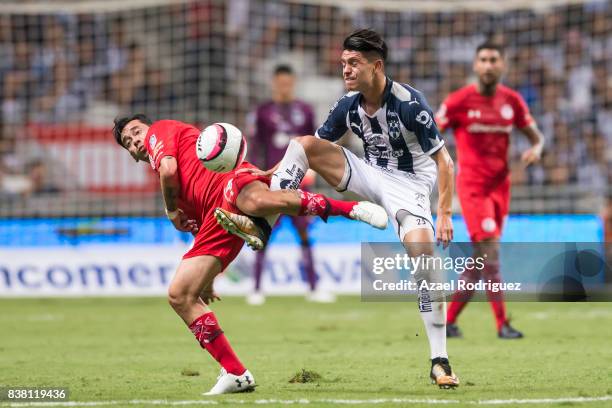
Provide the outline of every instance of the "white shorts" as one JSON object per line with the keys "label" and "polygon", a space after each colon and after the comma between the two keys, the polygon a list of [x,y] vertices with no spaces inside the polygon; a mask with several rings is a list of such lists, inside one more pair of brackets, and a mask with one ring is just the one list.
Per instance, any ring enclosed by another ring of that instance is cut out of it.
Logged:
{"label": "white shorts", "polygon": [[359,158],[347,149],[342,148],[346,160],[345,173],[340,184],[335,188],[340,192],[349,191],[359,195],[370,201],[380,205],[384,208],[392,221],[395,231],[401,242],[406,233],[419,228],[430,228],[434,230],[430,206],[430,187],[426,184],[403,175],[396,174],[392,171],[387,172],[371,165]]}

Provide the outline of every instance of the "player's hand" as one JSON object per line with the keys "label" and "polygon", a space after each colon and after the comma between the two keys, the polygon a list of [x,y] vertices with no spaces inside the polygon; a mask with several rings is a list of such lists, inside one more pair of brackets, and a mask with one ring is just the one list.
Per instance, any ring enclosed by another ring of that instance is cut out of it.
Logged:
{"label": "player's hand", "polygon": [[168,216],[169,219],[177,230],[185,232],[189,232],[195,235],[199,230],[196,220],[190,219],[188,217],[180,208],[176,214],[169,213]]}
{"label": "player's hand", "polygon": [[538,145],[535,145],[524,151],[521,156],[521,160],[525,167],[538,162],[540,160],[542,152],[542,148]]}
{"label": "player's hand", "polygon": [[236,171],[236,174],[244,173],[248,173],[253,175],[256,176],[271,177],[273,174],[275,170],[274,168],[266,171],[256,168],[253,167],[249,168],[241,168]]}
{"label": "player's hand", "polygon": [[447,247],[453,239],[454,233],[453,225],[451,216],[449,214],[445,214],[440,211],[438,213],[436,224],[436,239],[438,244],[442,243],[444,249]]}
{"label": "player's hand", "polygon": [[203,301],[204,303],[208,305],[216,301],[221,301],[221,299],[217,294],[212,288],[208,289],[205,289],[201,292],[200,297]]}

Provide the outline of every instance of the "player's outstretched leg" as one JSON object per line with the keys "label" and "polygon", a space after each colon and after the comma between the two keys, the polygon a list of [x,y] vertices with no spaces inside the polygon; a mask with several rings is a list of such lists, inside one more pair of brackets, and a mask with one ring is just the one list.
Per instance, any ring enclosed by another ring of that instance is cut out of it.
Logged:
{"label": "player's outstretched leg", "polygon": [[[265,231],[269,227],[263,218],[237,214],[221,208],[216,208],[214,214],[217,221],[225,230],[234,235],[238,236],[246,242],[248,246],[255,250],[260,250],[266,245],[269,234]],[[330,210],[324,202],[319,201],[320,206],[318,210],[322,219],[326,220],[330,216],[344,216],[347,218],[364,222],[378,229],[385,229],[387,224],[387,216],[385,210],[381,207],[377,205],[366,201],[358,202],[342,202],[334,199],[334,201],[343,203],[346,208],[339,213]],[[297,215],[319,215],[315,213],[300,213]],[[324,197],[321,194],[316,196]],[[280,191],[272,193],[282,193]],[[295,190],[286,190],[289,192]]]}
{"label": "player's outstretched leg", "polygon": [[[348,202],[336,200],[317,194],[306,192],[296,192],[308,168],[312,168],[331,186],[338,188],[350,180],[350,173],[346,159],[341,147],[313,136],[302,136],[291,140],[283,158],[271,179],[269,188],[262,182],[252,182],[235,193],[237,206],[243,213],[253,216],[264,217],[272,224],[276,214],[305,215],[319,215],[324,219],[329,215],[340,215],[365,222],[378,228],[385,229],[387,222],[387,215],[383,208],[375,204],[367,202]],[[219,209],[215,215],[219,223],[227,230],[244,239],[251,248],[257,249],[265,245],[263,229],[253,220],[235,215]],[[258,184],[265,186],[268,194],[258,191],[250,197],[244,192]],[[237,186],[242,183],[232,183]],[[242,198],[242,202],[237,201]]]}
{"label": "player's outstretched leg", "polygon": [[[443,292],[423,289],[418,292],[418,304],[419,312],[424,324],[430,347],[431,364],[430,375],[432,382],[442,388],[453,388],[459,386],[459,380],[452,370],[448,358],[446,346],[446,304]],[[404,235],[403,243],[411,257],[433,257],[433,231],[429,228],[418,228],[410,230]],[[429,283],[436,283],[441,280],[432,263],[422,262],[413,275],[420,288],[423,279]],[[430,265],[429,269],[426,265]]]}
{"label": "player's outstretched leg", "polygon": [[318,216],[325,221],[330,216],[339,216],[364,222],[378,229],[383,229],[387,227],[388,218],[385,210],[380,205],[365,201],[360,202],[337,200],[321,194],[295,189],[271,191],[265,183],[257,181],[243,186],[236,199],[236,207],[246,214],[255,217],[264,217],[276,214],[286,214],[296,216]]}
{"label": "player's outstretched leg", "polygon": [[248,216],[236,214],[221,208],[216,209],[214,215],[221,226],[227,231],[244,239],[252,249],[261,249],[266,243],[264,239],[266,235],[264,230],[268,224],[261,218],[276,214],[283,214],[303,216],[317,215],[325,221],[330,216],[342,216],[347,218],[364,222],[376,228],[385,229],[387,225],[388,219],[386,212],[381,206],[365,201],[360,202],[336,200],[323,195],[300,190],[285,190],[271,191],[265,183],[255,180],[241,189],[235,201],[238,209]]}
{"label": "player's outstretched leg", "polygon": [[222,368],[216,384],[204,395],[215,395],[220,394],[252,391],[256,385],[253,376],[242,364],[230,345],[214,313],[202,299],[200,295],[211,289],[214,278],[222,269],[221,262],[214,256],[198,256],[182,260],[169,288],[168,299],[171,306],[187,325],[202,348],[208,351],[211,356],[220,364]]}

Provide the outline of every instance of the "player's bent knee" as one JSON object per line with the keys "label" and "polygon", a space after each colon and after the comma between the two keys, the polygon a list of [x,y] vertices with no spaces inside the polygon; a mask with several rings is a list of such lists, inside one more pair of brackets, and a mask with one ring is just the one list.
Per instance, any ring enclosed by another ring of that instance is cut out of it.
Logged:
{"label": "player's bent knee", "polygon": [[303,136],[295,137],[293,140],[302,145],[303,148],[306,153],[313,151],[318,141],[317,137],[312,136],[308,135],[307,136]]}
{"label": "player's bent knee", "polygon": [[174,286],[170,286],[168,290],[168,301],[170,305],[175,311],[179,312],[189,307],[191,303],[189,294],[185,291],[180,288]]}
{"label": "player's bent knee", "polygon": [[180,295],[175,293],[173,293],[170,289],[167,297],[169,305],[176,311],[182,310],[185,306],[186,302],[184,302],[184,298]]}

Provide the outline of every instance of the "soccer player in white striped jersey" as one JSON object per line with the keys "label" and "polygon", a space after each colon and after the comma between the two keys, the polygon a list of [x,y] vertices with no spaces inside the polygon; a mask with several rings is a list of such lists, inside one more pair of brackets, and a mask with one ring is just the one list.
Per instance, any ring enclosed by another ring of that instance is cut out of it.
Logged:
{"label": "soccer player in white striped jersey", "polygon": [[[308,167],[314,170],[339,191],[350,191],[384,207],[393,224],[399,239],[412,257],[433,255],[435,240],[446,245],[454,238],[451,211],[454,177],[453,162],[446,149],[434,121],[434,116],[423,95],[417,90],[407,85],[395,82],[385,75],[385,62],[387,55],[387,46],[379,34],[369,28],[352,32],[344,41],[341,59],[345,84],[349,92],[333,106],[326,121],[313,136],[298,137],[291,141],[281,162],[275,168],[261,174],[272,174],[271,190],[298,187]],[[459,380],[451,369],[446,348],[446,304],[443,298],[421,291],[419,295],[419,310],[424,323],[430,346],[432,364],[430,374],[432,381],[444,389],[459,386]],[[333,143],[349,130],[362,140],[365,156],[362,160],[346,149]],[[430,207],[430,197],[437,178],[439,197],[435,234]],[[427,276],[427,271],[415,271],[416,279]]]}

